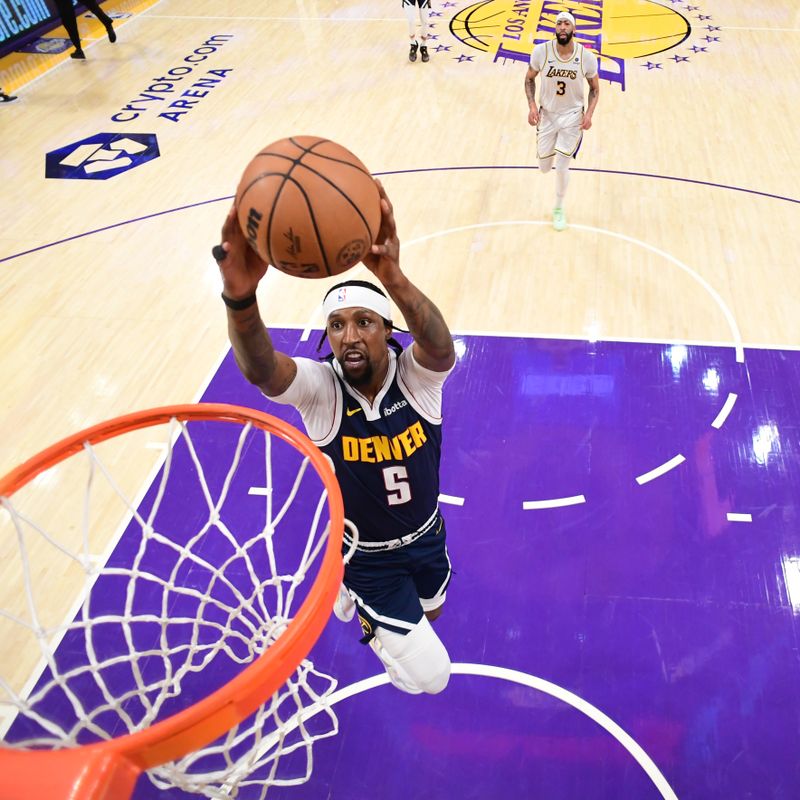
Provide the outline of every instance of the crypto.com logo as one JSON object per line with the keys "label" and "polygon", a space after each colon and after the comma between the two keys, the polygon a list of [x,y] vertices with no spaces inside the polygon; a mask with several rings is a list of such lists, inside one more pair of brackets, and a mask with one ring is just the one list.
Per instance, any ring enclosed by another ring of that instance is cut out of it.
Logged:
{"label": "crypto.com logo", "polygon": [[107,133],[100,133],[50,152],[46,155],[46,179],[104,180],[133,169],[160,156],[155,134]]}

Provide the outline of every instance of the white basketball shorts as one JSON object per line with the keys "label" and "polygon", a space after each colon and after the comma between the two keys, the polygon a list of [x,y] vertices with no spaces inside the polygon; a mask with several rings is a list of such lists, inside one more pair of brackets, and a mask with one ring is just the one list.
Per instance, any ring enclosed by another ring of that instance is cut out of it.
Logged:
{"label": "white basketball shorts", "polygon": [[537,155],[539,159],[546,159],[558,152],[566,156],[571,156],[576,153],[581,142],[583,132],[580,127],[583,115],[583,111],[580,107],[564,113],[555,114],[543,108],[540,111],[540,118],[537,130]]}

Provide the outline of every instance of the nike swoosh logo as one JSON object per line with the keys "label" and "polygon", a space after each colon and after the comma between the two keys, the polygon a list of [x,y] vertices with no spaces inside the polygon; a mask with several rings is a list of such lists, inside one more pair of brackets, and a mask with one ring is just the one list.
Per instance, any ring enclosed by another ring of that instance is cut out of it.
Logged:
{"label": "nike swoosh logo", "polygon": [[347,417],[352,416],[357,413],[363,410],[359,406],[359,408],[351,409],[347,409]]}

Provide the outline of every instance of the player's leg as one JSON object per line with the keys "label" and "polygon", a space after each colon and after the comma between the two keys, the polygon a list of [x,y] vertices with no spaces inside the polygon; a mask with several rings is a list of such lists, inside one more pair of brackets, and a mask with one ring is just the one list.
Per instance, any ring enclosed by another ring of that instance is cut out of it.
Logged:
{"label": "player's leg", "polygon": [[[392,668],[401,679],[405,691],[419,691],[434,694],[443,690],[448,683],[451,668],[450,659],[445,647],[434,631],[430,623],[441,615],[452,573],[452,568],[446,545],[446,529],[443,517],[439,516],[434,529],[402,549],[418,601],[424,615],[412,631],[403,637],[383,627],[377,629],[376,638],[384,651],[383,655],[379,652],[391,676]],[[387,654],[390,661],[384,659]]]}
{"label": "player's leg", "polygon": [[555,159],[555,154],[554,154],[546,158],[539,158],[539,168],[541,173],[544,174],[548,173],[552,169]]}
{"label": "player's leg", "polygon": [[[450,660],[444,647],[433,631],[421,605],[417,587],[412,577],[414,554],[409,551],[415,543],[394,550],[373,552],[357,551],[345,568],[344,581],[349,595],[355,601],[363,633],[362,643],[369,644],[381,661],[393,684],[398,688],[409,693],[438,692],[446,686],[450,671]],[[438,606],[444,600],[439,597]]]}
{"label": "player's leg", "polygon": [[409,51],[409,61],[414,62],[417,60],[417,53],[419,48],[419,44],[416,37],[417,19],[417,8],[412,0],[403,0],[403,9],[407,19],[408,25],[410,50]]}
{"label": "player's leg", "polygon": [[446,527],[444,518],[440,515],[433,530],[409,546],[408,550],[413,561],[411,569],[419,600],[426,617],[432,622],[440,616],[446,599],[446,593],[452,577],[452,567],[446,543]]}
{"label": "player's leg", "polygon": [[106,29],[108,37],[112,43],[116,41],[116,35],[113,29],[113,21],[103,10],[95,0],[82,0],[84,6],[99,19]]}
{"label": "player's leg", "polygon": [[339,588],[333,611],[335,616],[342,622],[348,622],[352,620],[355,614],[356,607],[355,603],[346,586],[342,583]]}
{"label": "player's leg", "polygon": [[72,58],[77,58],[81,59],[85,58],[82,48],[75,12],[71,0],[55,0],[62,23],[66,30],[75,50],[71,55]]}
{"label": "player's leg", "polygon": [[[449,655],[422,610],[411,578],[406,578],[404,591],[394,591],[391,599],[383,598],[384,606],[378,610],[377,602],[369,603],[356,593],[359,618],[364,634],[361,642],[369,644],[382,663],[393,685],[400,690],[412,694],[441,692],[447,685],[451,668]],[[417,619],[414,623],[409,623],[409,617]]]}
{"label": "player's leg", "polygon": [[430,0],[420,0],[419,5],[420,27],[420,53],[422,62],[428,62],[430,58],[428,50],[429,22]]}
{"label": "player's leg", "polygon": [[560,117],[555,144],[556,156],[555,160],[556,182],[556,201],[553,213],[553,226],[558,232],[567,229],[567,221],[564,209],[564,202],[570,177],[569,171],[572,159],[576,155],[582,141],[582,131],[580,127],[580,121],[582,117],[582,109],[577,109]]}
{"label": "player's leg", "polygon": [[[343,582],[339,587],[333,610],[335,616],[342,622],[350,622],[353,618],[357,609],[356,600],[356,595],[351,592]],[[440,615],[443,607],[445,596],[443,591],[445,584],[440,595],[436,592],[432,598],[419,598],[425,616],[431,622],[437,619]]]}
{"label": "player's leg", "polygon": [[92,12],[103,24],[107,31],[111,26],[111,19],[95,0],[81,0],[84,6],[86,6],[87,10]]}
{"label": "player's leg", "polygon": [[567,228],[566,215],[564,211],[564,201],[570,177],[569,169],[572,158],[557,152],[555,160],[556,188],[556,197],[553,220],[554,229],[561,231]]}
{"label": "player's leg", "polygon": [[548,173],[553,166],[555,158],[555,153],[556,139],[558,131],[555,122],[554,117],[544,109],[540,109],[540,120],[537,129],[537,154],[540,172],[544,174]]}
{"label": "player's leg", "polygon": [[422,693],[437,694],[445,689],[449,680],[451,669],[450,656],[425,615],[424,615],[413,629],[404,635],[380,626],[376,629],[372,645],[373,649],[382,661],[394,685],[404,691],[414,694]]}

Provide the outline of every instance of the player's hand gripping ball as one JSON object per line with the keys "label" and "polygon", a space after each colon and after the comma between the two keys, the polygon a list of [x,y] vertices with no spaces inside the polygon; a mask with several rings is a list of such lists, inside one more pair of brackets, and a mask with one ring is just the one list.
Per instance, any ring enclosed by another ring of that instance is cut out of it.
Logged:
{"label": "player's hand gripping ball", "polygon": [[308,136],[294,136],[271,143],[254,157],[243,173],[236,195],[238,219],[247,241],[262,259],[287,274],[305,278],[322,278],[341,273],[358,263],[368,254],[379,230],[381,218],[380,196],[374,180],[364,164],[350,151],[329,140]]}

